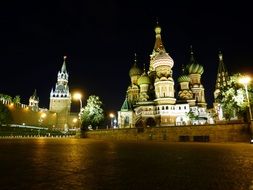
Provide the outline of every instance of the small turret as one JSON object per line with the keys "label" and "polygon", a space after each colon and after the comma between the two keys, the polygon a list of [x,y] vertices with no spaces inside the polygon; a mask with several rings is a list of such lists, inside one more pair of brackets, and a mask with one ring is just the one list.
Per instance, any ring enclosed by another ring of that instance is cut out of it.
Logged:
{"label": "small turret", "polygon": [[34,111],[38,111],[39,109],[39,97],[37,96],[37,92],[35,88],[33,95],[31,97],[30,95],[29,102],[29,107]]}

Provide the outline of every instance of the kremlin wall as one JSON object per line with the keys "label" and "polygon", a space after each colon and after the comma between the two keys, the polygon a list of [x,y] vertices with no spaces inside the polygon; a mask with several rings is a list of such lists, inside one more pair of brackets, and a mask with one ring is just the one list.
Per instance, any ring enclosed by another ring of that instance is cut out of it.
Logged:
{"label": "kremlin wall", "polygon": [[89,131],[83,134],[83,137],[102,140],[116,140],[139,141],[152,141],[175,142],[210,142],[214,143],[223,142],[249,142],[250,136],[249,128],[249,124],[242,123],[234,124],[229,124],[202,125],[183,126],[163,127],[136,128],[117,129],[105,130],[99,130]]}
{"label": "kremlin wall", "polygon": [[10,124],[14,126],[15,125],[19,126],[21,125],[25,127],[32,127],[36,128],[40,127],[45,128],[52,130],[61,131],[76,130],[80,128],[80,123],[78,118],[78,113],[74,113],[70,112],[71,104],[71,95],[69,91],[68,82],[68,73],[66,67],[66,56],[64,56],[63,64],[60,70],[57,75],[57,81],[55,87],[51,89],[50,96],[49,109],[39,107],[39,98],[35,90],[33,94],[29,99],[29,105],[19,103],[15,103],[11,100],[12,98],[8,96],[9,98],[2,94],[0,98],[1,103],[7,107],[10,112],[12,121]]}

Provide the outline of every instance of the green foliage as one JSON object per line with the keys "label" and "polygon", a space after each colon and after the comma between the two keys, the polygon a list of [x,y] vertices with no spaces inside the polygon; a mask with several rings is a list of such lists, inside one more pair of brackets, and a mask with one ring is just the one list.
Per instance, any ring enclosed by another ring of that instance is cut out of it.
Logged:
{"label": "green foliage", "polygon": [[12,119],[10,112],[6,106],[1,103],[3,102],[0,102],[0,125],[3,124],[7,124],[11,123]]}
{"label": "green foliage", "polygon": [[17,104],[20,103],[20,97],[21,96],[17,95],[13,98],[13,103]]}
{"label": "green foliage", "polygon": [[195,120],[196,118],[196,116],[192,110],[191,110],[187,113],[187,117],[188,116],[190,120]]}
{"label": "green foliage", "polygon": [[0,94],[0,98],[1,100],[5,100],[11,102],[12,102],[12,97],[8,95],[2,94]]}
{"label": "green foliage", "polygon": [[241,76],[240,74],[236,74],[231,77],[229,82],[227,86],[225,86],[220,89],[220,93],[217,98],[217,103],[218,101],[221,105],[224,113],[225,120],[229,120],[235,116],[242,117],[248,108],[247,103],[245,88],[240,84],[239,84],[238,80]]}
{"label": "green foliage", "polygon": [[87,101],[87,105],[82,109],[81,114],[81,120],[83,128],[83,129],[87,129],[89,127],[87,126],[92,126],[92,128],[96,128],[97,126],[101,125],[104,119],[104,112],[102,108],[102,101],[100,101],[99,97],[94,95],[89,96],[89,97]]}

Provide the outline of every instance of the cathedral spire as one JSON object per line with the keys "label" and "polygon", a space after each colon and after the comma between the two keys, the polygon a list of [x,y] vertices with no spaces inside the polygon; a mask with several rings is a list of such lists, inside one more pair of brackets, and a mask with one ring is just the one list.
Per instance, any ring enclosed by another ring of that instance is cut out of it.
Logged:
{"label": "cathedral spire", "polygon": [[138,54],[134,53],[134,65],[137,66],[137,55]]}
{"label": "cathedral spire", "polygon": [[194,56],[193,47],[194,46],[190,45],[190,63],[195,63],[196,62]]}
{"label": "cathedral spire", "polygon": [[219,51],[218,55],[219,59],[219,63],[218,67],[217,76],[215,88],[218,89],[221,87],[226,86],[228,83],[229,78],[227,68],[225,66],[223,59],[223,55],[221,51]]}
{"label": "cathedral spire", "polygon": [[146,67],[145,69],[146,66],[144,62],[143,67],[143,73],[146,73]]}
{"label": "cathedral spire", "polygon": [[185,72],[185,68],[184,64],[182,64],[181,69],[182,76]]}
{"label": "cathedral spire", "polygon": [[157,20],[157,24],[155,28],[156,38],[155,44],[154,47],[153,52],[160,52],[161,50],[165,51],[165,49],[162,42],[161,35],[161,27],[159,26],[158,19]]}

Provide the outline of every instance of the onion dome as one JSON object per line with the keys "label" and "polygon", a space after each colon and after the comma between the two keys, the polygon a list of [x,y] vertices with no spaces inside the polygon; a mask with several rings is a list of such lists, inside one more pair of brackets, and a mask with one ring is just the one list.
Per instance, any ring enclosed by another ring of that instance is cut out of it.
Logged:
{"label": "onion dome", "polygon": [[179,77],[178,80],[179,83],[186,82],[190,82],[190,77],[186,75],[183,75]]}
{"label": "onion dome", "polygon": [[135,53],[135,60],[134,64],[129,71],[129,75],[130,77],[138,75],[141,75],[142,74],[142,70],[137,66],[136,55]]}
{"label": "onion dome", "polygon": [[160,51],[158,55],[155,57],[154,62],[154,68],[158,67],[159,66],[168,66],[172,68],[174,64],[174,63],[173,59],[169,56],[169,54],[164,51]]}
{"label": "onion dome", "polygon": [[199,64],[191,64],[190,66],[189,64],[188,70],[189,74],[198,74],[202,75],[204,71],[203,66]]}
{"label": "onion dome", "polygon": [[129,73],[130,78],[132,76],[141,75],[142,72],[140,68],[139,69],[137,65],[133,65],[130,70]]}
{"label": "onion dome", "polygon": [[147,84],[151,84],[151,81],[149,77],[146,73],[145,70],[144,72],[138,80],[138,85]]}
{"label": "onion dome", "polygon": [[187,69],[189,74],[198,74],[202,75],[204,71],[204,69],[202,65],[198,64],[194,57],[193,51],[192,50],[192,46],[191,48],[191,52],[190,63],[186,66],[186,70]]}

